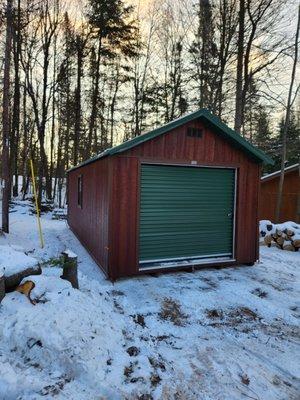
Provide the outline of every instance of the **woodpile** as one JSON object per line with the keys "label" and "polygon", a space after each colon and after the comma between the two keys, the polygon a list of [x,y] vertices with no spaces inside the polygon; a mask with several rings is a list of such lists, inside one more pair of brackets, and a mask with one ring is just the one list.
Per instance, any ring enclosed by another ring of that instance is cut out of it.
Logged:
{"label": "woodpile", "polygon": [[286,229],[282,230],[278,229],[275,229],[275,231],[271,233],[264,236],[264,243],[269,247],[271,247],[273,242],[280,250],[298,251],[300,247],[300,238],[299,236],[294,230],[290,229]]}

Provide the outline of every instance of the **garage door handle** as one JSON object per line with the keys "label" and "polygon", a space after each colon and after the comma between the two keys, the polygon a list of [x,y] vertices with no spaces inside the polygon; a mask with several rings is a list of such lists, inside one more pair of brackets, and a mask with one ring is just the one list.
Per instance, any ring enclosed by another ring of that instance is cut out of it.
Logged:
{"label": "garage door handle", "polygon": [[227,215],[228,217],[232,217],[233,213],[231,212],[230,211]]}

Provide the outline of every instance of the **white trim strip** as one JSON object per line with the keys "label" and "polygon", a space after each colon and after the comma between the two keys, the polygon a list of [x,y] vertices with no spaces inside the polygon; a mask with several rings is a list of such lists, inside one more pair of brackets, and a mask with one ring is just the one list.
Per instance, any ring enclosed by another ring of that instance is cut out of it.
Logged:
{"label": "white trim strip", "polygon": [[164,259],[156,259],[140,261],[140,264],[148,264],[158,262],[166,262],[186,260],[198,259],[209,258],[209,259],[213,257],[214,258],[222,257],[227,256],[232,256],[232,253],[219,253],[221,254],[217,254],[209,255],[211,254],[193,256],[179,257],[170,258]]}
{"label": "white trim strip", "polygon": [[[261,181],[263,181],[269,178],[270,178],[274,177],[279,176],[281,171],[279,170],[278,170],[274,172],[263,176],[261,177]],[[294,164],[285,168],[284,171],[285,173],[291,171],[289,170],[297,169],[295,168],[299,167],[299,163],[295,163],[297,164]]]}
{"label": "white trim strip", "polygon": [[203,259],[199,260],[199,259],[189,262],[181,263],[169,263],[154,265],[142,267],[139,268],[139,271],[146,271],[172,268],[187,267],[198,265],[215,264],[219,262],[222,263],[231,263],[236,261],[236,259],[226,258],[212,258],[208,259]]}

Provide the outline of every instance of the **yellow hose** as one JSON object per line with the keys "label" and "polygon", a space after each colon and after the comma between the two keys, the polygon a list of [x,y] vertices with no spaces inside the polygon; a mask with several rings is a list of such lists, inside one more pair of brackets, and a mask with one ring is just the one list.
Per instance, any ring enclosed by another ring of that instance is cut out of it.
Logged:
{"label": "yellow hose", "polygon": [[40,211],[38,205],[38,201],[36,188],[35,179],[34,169],[32,159],[30,159],[30,161],[32,180],[33,188],[35,200],[36,213],[37,217],[37,221],[39,233],[41,248],[45,247],[44,246],[44,242],[41,225],[40,216]]}

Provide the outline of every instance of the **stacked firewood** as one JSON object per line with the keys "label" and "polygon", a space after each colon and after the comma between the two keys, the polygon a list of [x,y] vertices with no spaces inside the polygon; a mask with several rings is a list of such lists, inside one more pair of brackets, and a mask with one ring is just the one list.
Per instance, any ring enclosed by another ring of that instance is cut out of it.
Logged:
{"label": "stacked firewood", "polygon": [[269,221],[260,221],[260,235],[263,240],[264,244],[270,247],[274,244],[279,248],[283,250],[298,251],[300,247],[300,225],[292,222],[289,222],[281,224],[273,224]]}

